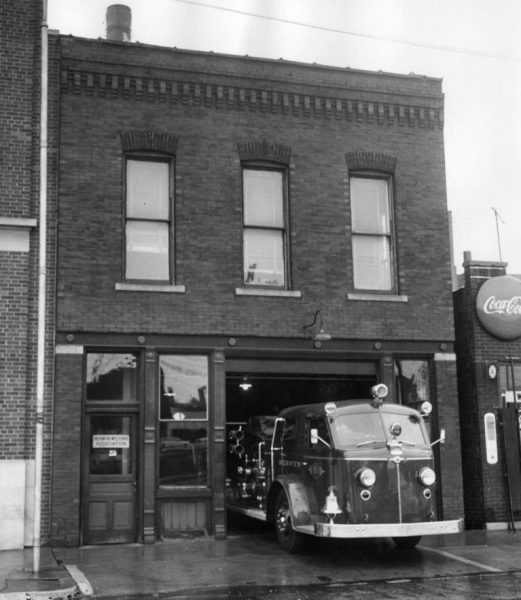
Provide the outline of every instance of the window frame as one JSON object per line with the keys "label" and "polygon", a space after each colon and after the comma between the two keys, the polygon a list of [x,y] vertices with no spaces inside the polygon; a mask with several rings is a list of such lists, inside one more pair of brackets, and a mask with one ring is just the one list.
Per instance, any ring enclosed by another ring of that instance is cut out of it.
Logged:
{"label": "window frame", "polygon": [[[242,220],[242,288],[253,289],[276,290],[287,290],[292,289],[290,275],[289,218],[289,171],[286,165],[270,163],[261,161],[249,161],[241,164],[241,184],[242,196],[241,200]],[[246,224],[245,219],[246,212],[245,207],[246,198],[245,193],[245,171],[250,171],[271,172],[280,173],[282,178],[282,195],[281,202],[283,225],[282,227],[272,227],[261,225],[252,225]],[[245,248],[245,234],[247,230],[276,232],[280,232],[282,236],[282,269],[284,280],[283,285],[273,285],[258,283],[250,283],[246,281]]]}
{"label": "window frame", "polygon": [[[211,426],[213,422],[212,397],[212,389],[211,356],[204,352],[184,352],[165,349],[158,353],[157,372],[157,396],[155,406],[155,420],[158,438],[155,457],[157,477],[157,488],[160,494],[166,495],[182,489],[208,489],[211,484],[211,471],[212,467],[211,450],[212,431]],[[185,359],[189,357],[204,359],[206,374],[206,396],[205,417],[188,416],[178,421],[174,416],[167,418],[161,417],[161,360],[165,357],[173,357]],[[183,423],[188,425],[187,429],[206,429],[205,464],[205,481],[190,483],[178,483],[174,482],[160,483],[161,469],[160,463],[162,454],[161,445],[161,428],[169,429],[169,424],[173,430],[182,428]]]}
{"label": "window frame", "polygon": [[[396,238],[394,192],[394,178],[392,174],[386,172],[371,170],[361,170],[357,169],[349,172],[349,200],[350,218],[351,274],[352,288],[354,292],[384,295],[390,295],[398,293],[398,279],[397,275],[398,271],[396,245]],[[362,179],[380,181],[386,182],[387,194],[388,228],[388,233],[380,233],[358,232],[354,230],[353,215],[353,196],[351,183],[353,179]],[[369,237],[376,237],[387,240],[389,251],[389,275],[390,285],[388,289],[383,289],[375,287],[357,287],[355,280],[355,257],[354,240],[357,236],[358,238]]]}
{"label": "window frame", "polygon": [[[167,154],[148,152],[129,152],[124,155],[123,176],[123,209],[122,214],[123,218],[122,233],[123,240],[122,281],[127,284],[155,285],[159,286],[173,283],[175,279],[175,157]],[[130,221],[140,223],[146,222],[167,224],[168,230],[168,249],[167,253],[168,265],[168,279],[127,278],[128,253],[127,246],[127,225]],[[168,168],[167,182],[168,188],[168,219],[152,218],[137,218],[128,216],[128,190],[129,186],[128,165],[130,161],[150,163],[157,163],[166,164]]]}

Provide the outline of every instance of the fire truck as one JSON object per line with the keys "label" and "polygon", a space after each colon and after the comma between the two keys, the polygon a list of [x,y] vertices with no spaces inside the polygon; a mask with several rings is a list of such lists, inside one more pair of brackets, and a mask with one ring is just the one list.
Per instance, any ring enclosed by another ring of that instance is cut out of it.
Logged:
{"label": "fire truck", "polygon": [[424,403],[420,410],[384,401],[389,391],[383,383],[371,388],[372,400],[328,402],[290,407],[282,411],[279,416],[253,416],[246,423],[228,431],[230,456],[227,480],[227,509],[273,524],[279,546],[290,554],[301,551],[308,536],[327,538],[392,538],[398,548],[411,548],[418,544],[422,536],[459,533],[462,529],[462,519],[436,520],[436,481],[433,446],[444,442],[445,434],[441,430],[439,439],[431,444],[424,418],[433,409],[429,402]]}

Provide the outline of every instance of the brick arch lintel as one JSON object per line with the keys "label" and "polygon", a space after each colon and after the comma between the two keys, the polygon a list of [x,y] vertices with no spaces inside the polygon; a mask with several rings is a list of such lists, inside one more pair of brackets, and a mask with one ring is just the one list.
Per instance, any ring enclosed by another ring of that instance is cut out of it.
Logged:
{"label": "brick arch lintel", "polygon": [[124,152],[139,151],[161,152],[166,154],[175,155],[177,150],[178,138],[172,134],[149,131],[128,131],[120,133],[120,137],[122,148]]}
{"label": "brick arch lintel", "polygon": [[382,153],[367,151],[353,151],[345,154],[348,170],[367,169],[389,173],[394,173],[396,169],[396,165],[397,161],[396,157]]}
{"label": "brick arch lintel", "polygon": [[291,154],[291,149],[290,147],[268,142],[267,140],[258,140],[254,141],[241,141],[237,143],[238,153],[241,161],[252,160],[259,160],[279,163],[289,165]]}

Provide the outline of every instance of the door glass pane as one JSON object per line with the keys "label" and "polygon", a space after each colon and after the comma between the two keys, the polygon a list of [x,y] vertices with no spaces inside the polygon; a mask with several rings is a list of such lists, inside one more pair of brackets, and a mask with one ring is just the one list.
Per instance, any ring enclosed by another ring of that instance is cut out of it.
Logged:
{"label": "door glass pane", "polygon": [[132,354],[104,353],[88,353],[87,357],[86,374],[86,400],[122,401],[127,402],[136,401],[137,359],[136,355]]}
{"label": "door glass pane", "polygon": [[169,220],[169,208],[168,204],[169,194],[169,165],[165,162],[127,160],[127,218]]}
{"label": "door glass pane", "polygon": [[383,290],[387,291],[392,289],[391,274],[391,262],[390,257],[389,238],[382,236],[358,235],[352,235],[353,259],[354,287],[361,290]]}
{"label": "door glass pane", "polygon": [[131,417],[112,415],[89,415],[90,429],[89,452],[89,471],[91,475],[132,475],[131,430]]}
{"label": "door glass pane", "polygon": [[169,280],[169,223],[141,221],[128,221],[126,225],[126,279]]}
{"label": "door glass pane", "polygon": [[277,286],[283,287],[285,285],[284,266],[283,235],[282,231],[273,231],[253,229],[245,229],[244,234],[244,280],[246,284]]}
{"label": "door glass pane", "polygon": [[244,224],[266,227],[272,227],[283,228],[284,223],[283,208],[283,173],[274,171],[250,170],[246,169],[243,171],[244,193]]}

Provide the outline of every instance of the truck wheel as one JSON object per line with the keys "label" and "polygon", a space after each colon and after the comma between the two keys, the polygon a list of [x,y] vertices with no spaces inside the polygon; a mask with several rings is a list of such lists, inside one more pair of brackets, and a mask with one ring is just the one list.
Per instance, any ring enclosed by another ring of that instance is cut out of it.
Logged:
{"label": "truck wheel", "polygon": [[412,536],[408,537],[397,537],[392,539],[398,549],[411,549],[415,547],[421,541],[421,536]]}
{"label": "truck wheel", "polygon": [[276,515],[275,524],[276,537],[279,544],[282,549],[289,553],[298,553],[303,549],[306,539],[305,535],[293,529],[291,521],[291,513],[288,499],[284,490],[280,490],[277,497],[275,515]]}

